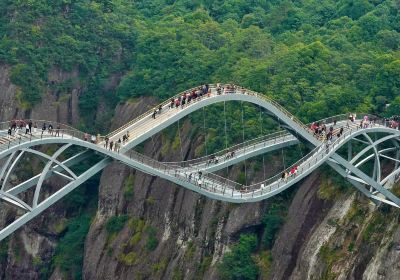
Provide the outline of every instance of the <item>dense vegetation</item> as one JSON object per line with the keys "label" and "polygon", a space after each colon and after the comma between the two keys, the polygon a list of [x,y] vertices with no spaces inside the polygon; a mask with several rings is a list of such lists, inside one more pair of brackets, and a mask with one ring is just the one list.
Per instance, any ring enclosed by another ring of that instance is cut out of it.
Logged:
{"label": "dense vegetation", "polygon": [[[233,82],[270,94],[306,120],[314,119],[351,110],[380,112],[399,95],[400,83],[400,70],[399,49],[400,43],[398,1],[368,0],[314,0],[292,1],[287,0],[257,1],[230,0],[222,1],[197,0],[193,1],[141,0],[137,1],[109,0],[57,0],[50,2],[41,0],[23,1],[5,0],[0,3],[0,61],[13,65],[11,76],[12,81],[20,87],[18,96],[22,104],[29,107],[39,101],[44,90],[48,87],[56,87],[61,93],[68,93],[75,83],[83,84],[85,91],[80,97],[80,106],[84,116],[93,116],[101,98],[125,100],[138,96],[151,95],[163,98],[194,85],[212,81]],[[79,71],[79,79],[53,85],[47,74],[53,69],[60,69],[67,72]],[[116,89],[106,87],[108,79],[114,75],[121,77],[120,82]]]}
{"label": "dense vegetation", "polygon": [[[111,112],[117,102],[132,100],[139,96],[150,95],[162,99],[196,85],[212,82],[233,82],[270,95],[306,122],[332,115],[353,111],[392,115],[400,113],[400,3],[396,0],[214,0],[139,0],[135,1],[113,0],[28,0],[2,0],[0,4],[0,64],[11,65],[11,81],[18,86],[17,97],[23,107],[30,108],[40,101],[45,91],[51,89],[64,96],[70,95],[72,88],[81,87],[83,91],[78,98],[83,124],[89,127],[104,120],[97,115],[100,101]],[[251,255],[256,250],[269,250],[283,221],[284,211],[280,205],[274,205],[264,214],[262,236],[258,242],[254,235],[243,235],[221,266],[222,277],[229,279],[256,279],[259,272]],[[242,140],[246,128],[246,140],[273,128],[271,121],[256,125],[255,120],[259,113],[255,107],[230,104],[227,109],[229,138],[216,134],[224,125],[224,120],[213,112],[224,110],[221,105],[209,109],[207,120],[208,148],[209,152]],[[56,264],[72,277],[77,267],[81,265],[82,259],[79,253],[90,222],[90,215],[85,214],[70,222],[56,252]],[[126,221],[125,215],[109,221],[107,231],[111,234],[121,229]],[[66,73],[78,73],[64,82],[52,81],[50,73],[60,70]],[[148,251],[154,250],[159,245],[153,230],[149,230]],[[243,124],[238,117],[243,113],[254,118]],[[126,184],[126,198],[132,197],[133,186]],[[0,245],[0,258],[6,257],[6,250]],[[199,111],[192,119],[202,118]],[[236,265],[238,261],[246,262],[243,266]],[[111,87],[110,80],[118,81]],[[243,271],[232,269],[242,267]]]}

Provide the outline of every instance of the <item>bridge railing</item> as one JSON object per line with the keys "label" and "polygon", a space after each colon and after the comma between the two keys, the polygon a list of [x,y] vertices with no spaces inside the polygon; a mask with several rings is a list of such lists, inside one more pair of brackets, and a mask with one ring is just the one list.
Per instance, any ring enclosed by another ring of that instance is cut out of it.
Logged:
{"label": "bridge railing", "polygon": [[280,131],[266,135],[247,141],[238,144],[209,155],[185,161],[175,162],[165,162],[163,163],[179,167],[190,167],[194,165],[205,163],[211,164],[214,163],[221,163],[225,161],[230,160],[239,156],[239,153],[243,153],[250,152],[255,149],[257,145],[263,144],[265,147],[268,141],[272,142],[273,144],[280,143],[290,138],[293,138],[293,136],[285,131]]}
{"label": "bridge railing", "polygon": [[[179,169],[164,163],[159,162],[134,151],[127,152],[125,156],[132,158],[149,166],[167,174],[175,177],[181,181],[188,182],[202,189],[206,189],[207,191],[230,196],[238,195],[243,196],[252,196],[262,194],[278,189],[305,172],[320,161],[327,157],[330,151],[333,149],[353,133],[363,128],[357,125],[347,130],[331,144],[327,146],[322,144],[314,149],[307,155],[283,171],[290,174],[287,178],[283,178],[278,174],[261,182],[247,186],[233,181],[215,174],[206,172],[200,169],[193,169],[189,170]],[[16,145],[21,143],[21,141],[32,141],[36,139],[56,137],[59,138],[74,138],[82,140],[87,140],[87,134],[76,130],[62,129],[54,129],[52,132],[48,131],[39,132],[27,135],[22,134],[17,138],[8,140],[8,145]],[[296,172],[291,172],[294,167],[297,167]],[[382,120],[377,121],[382,123]]]}
{"label": "bridge railing", "polygon": [[[206,172],[200,169],[186,171],[182,169],[163,163],[132,150],[124,154],[124,155],[139,162],[156,169],[168,175],[173,176],[181,181],[190,183],[200,188],[205,189],[211,192],[224,194],[227,193],[232,193],[236,190],[240,189],[242,185],[238,183],[212,173]],[[201,183],[198,181],[201,180]]]}
{"label": "bridge railing", "polygon": [[[261,136],[256,138],[230,147],[209,155],[185,161],[173,162],[165,162],[163,163],[183,168],[189,167],[200,164],[214,164],[221,163],[225,161],[230,160],[239,156],[239,153],[244,153],[253,151],[257,146],[263,143],[265,147],[268,141],[274,141],[273,144],[280,143],[284,141],[293,137],[289,132],[283,131],[279,131],[271,134]],[[313,123],[325,124],[329,126],[333,124],[335,120],[338,126],[335,130],[339,130],[339,124],[343,126],[342,122],[348,120],[348,114],[341,114],[326,118],[307,124],[309,126]],[[363,116],[376,117],[369,114],[359,114],[359,116]]]}
{"label": "bridge railing", "polygon": [[[278,189],[282,187],[302,174],[327,157],[330,151],[334,149],[344,141],[345,141],[347,137],[356,132],[363,129],[365,129],[358,125],[353,125],[332,143],[328,145],[326,143],[319,146],[314,149],[307,155],[281,172],[281,173],[260,182],[246,186],[219,176],[213,177],[214,185],[217,180],[220,189],[223,189],[232,191],[232,197],[234,194],[233,190],[239,191],[241,196],[249,196],[262,195]],[[382,120],[376,119],[377,125]],[[282,174],[290,174],[286,177],[283,177]],[[374,126],[373,122],[369,127]]]}
{"label": "bridge railing", "polygon": [[25,128],[27,124],[32,123],[32,130],[36,124],[36,126],[37,130],[41,130],[43,126],[43,124],[46,124],[46,127],[51,124],[53,126],[53,130],[60,126],[60,129],[64,129],[71,130],[79,131],[79,130],[71,126],[61,123],[54,121],[43,120],[29,119],[17,119],[15,120],[3,122],[0,123],[0,130],[8,130],[8,128],[13,126],[13,124],[17,127],[21,127],[21,128],[25,133]]}
{"label": "bridge railing", "polygon": [[25,129],[20,131],[22,132],[12,131],[12,135],[7,135],[9,134],[3,132],[0,136],[0,151],[6,150],[26,142],[30,142],[35,140],[47,138],[73,138],[86,141],[92,141],[90,135],[74,129],[73,130],[69,129],[58,129],[56,128],[51,130],[45,129],[47,130],[37,129],[36,131],[32,131],[32,133],[25,133]]}
{"label": "bridge railing", "polygon": [[[347,137],[360,130],[365,129],[358,125],[355,125],[346,131],[332,143],[328,145],[326,143],[319,146],[312,150],[309,154],[298,161],[283,171],[282,174],[278,174],[266,180],[256,184],[252,184],[249,189],[254,195],[254,191],[260,192],[260,195],[275,190],[293,180],[316,164],[323,159],[328,156],[329,152],[334,149],[344,141],[345,141]],[[287,178],[283,178],[282,175],[284,173],[288,173],[290,174]],[[291,170],[295,167],[297,167],[297,171],[292,173]],[[378,118],[376,123],[377,125],[380,121]],[[369,127],[376,125],[372,123]]]}
{"label": "bridge railing", "polygon": [[[163,108],[170,105],[171,101],[170,101],[173,97],[174,101],[175,99],[180,97],[185,93],[192,92],[193,90],[197,90],[196,91],[201,89],[201,86],[197,86],[190,89],[188,89],[177,94],[173,96],[161,103],[153,107],[149,110],[133,119],[127,123],[111,132],[104,137],[106,137],[110,138],[130,127],[132,125],[138,122],[143,119],[150,118],[154,111],[155,110],[160,106]],[[215,86],[211,84],[210,88]]]}
{"label": "bridge railing", "polygon": [[[224,94],[232,94],[230,93],[239,94],[244,94],[253,95],[258,97],[268,102],[276,107],[300,126],[309,132],[309,128],[296,117],[288,111],[282,106],[277,102],[267,96],[233,84],[219,84],[226,89],[224,89]],[[158,105],[154,107],[150,110],[142,114],[130,121],[124,125],[116,129],[110,133],[105,136],[109,138],[114,136],[128,128],[134,124],[146,118],[150,118],[154,111],[156,109],[160,106],[163,108],[169,106],[171,98],[175,99],[181,97],[185,93],[190,92],[194,90],[201,90],[201,86],[196,87],[192,88],[179,93]],[[216,84],[209,84],[209,90],[216,89]]]}

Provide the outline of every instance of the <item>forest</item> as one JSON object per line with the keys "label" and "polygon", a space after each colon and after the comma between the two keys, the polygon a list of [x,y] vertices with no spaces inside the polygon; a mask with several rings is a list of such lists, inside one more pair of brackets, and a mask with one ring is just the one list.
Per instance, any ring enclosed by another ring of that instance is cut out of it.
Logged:
{"label": "forest", "polygon": [[[247,1],[243,0],[210,1],[204,0],[142,0],[134,1],[112,0],[56,0],[51,2],[39,0],[3,0],[0,4],[0,61],[13,65],[11,81],[20,87],[18,98],[22,105],[29,108],[39,101],[44,90],[48,87],[57,87],[66,94],[74,81],[54,85],[48,78],[48,72],[53,68],[59,68],[65,71],[77,70],[85,91],[80,100],[80,108],[86,121],[93,120],[98,100],[102,98],[110,99],[112,104],[139,96],[150,95],[163,99],[187,88],[204,83],[218,82],[232,82],[272,96],[305,121],[309,121],[336,114],[350,111],[395,114],[400,105],[400,70],[399,49],[400,45],[399,2],[378,0],[304,0],[300,1],[278,0]],[[106,90],[104,86],[108,78],[117,74],[121,79],[116,89]]]}
{"label": "forest", "polygon": [[[84,88],[79,100],[82,128],[105,127],[98,124],[103,120],[96,117],[99,102],[105,99],[111,113],[119,102],[129,102],[143,96],[152,96],[161,101],[183,90],[205,83],[234,83],[265,94],[273,98],[305,122],[348,112],[363,112],[386,116],[400,114],[400,2],[396,0],[166,0],[51,0],[1,0],[0,5],[0,64],[12,65],[11,82],[19,87],[16,96],[22,108],[30,109],[40,102],[44,92],[49,89],[57,89],[59,93],[68,96],[74,84],[79,83]],[[221,265],[220,270],[222,279],[256,279],[260,269],[251,256],[258,246],[270,248],[277,230],[282,223],[285,210],[278,198],[277,207],[264,215],[265,224],[272,224],[263,237],[263,244],[258,244],[253,235],[243,235]],[[54,83],[47,74],[54,69],[79,73],[78,78],[62,83]],[[58,265],[68,270],[67,255],[63,255],[67,247],[63,242],[56,253],[60,255]],[[83,216],[76,221],[85,220],[86,226],[78,240],[82,243],[90,220]],[[107,87],[110,77],[117,77],[117,87]],[[258,115],[254,108],[247,107],[249,114]],[[209,117],[216,128],[223,125]],[[79,256],[74,265],[80,266],[83,258]],[[241,110],[232,105],[228,110]],[[213,142],[224,141],[216,136]],[[251,120],[246,126],[252,127]]]}

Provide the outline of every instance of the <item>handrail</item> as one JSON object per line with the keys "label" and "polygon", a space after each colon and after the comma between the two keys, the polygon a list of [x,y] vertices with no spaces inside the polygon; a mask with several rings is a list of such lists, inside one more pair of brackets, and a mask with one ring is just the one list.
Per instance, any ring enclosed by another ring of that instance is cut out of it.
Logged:
{"label": "handrail", "polygon": [[[170,104],[170,100],[173,98],[175,99],[181,96],[185,93],[190,92],[194,90],[200,90],[202,86],[198,86],[190,89],[188,89],[177,94],[173,96],[149,110],[142,114],[120,127],[109,133],[104,137],[106,137],[110,138],[119,133],[130,126],[138,122],[146,117],[150,117],[151,115],[154,111],[156,109],[161,105],[163,109],[166,105]],[[211,87],[213,85],[210,85],[210,89]]]}
{"label": "handrail", "polygon": [[[283,129],[282,131],[280,131],[258,137],[229,147],[209,155],[185,161],[165,162],[164,163],[175,166],[180,167],[187,167],[191,166],[195,164],[204,163],[208,161],[217,158],[219,163],[222,157],[224,161],[228,153],[234,151],[236,156],[236,154],[241,148],[247,150],[247,147],[254,146],[266,141],[275,139],[289,137],[293,135]],[[348,119],[348,114],[341,114],[339,115],[333,116],[309,123],[306,125],[310,125],[313,123],[318,123],[323,124],[332,125],[335,119],[339,125],[343,121]],[[373,116],[368,114],[358,114],[364,117],[364,115]]]}
{"label": "handrail", "polygon": [[246,147],[252,145],[256,145],[265,141],[270,140],[277,139],[282,137],[291,136],[291,134],[285,131],[280,131],[265,135],[246,141],[229,147],[209,155],[185,161],[169,162],[165,162],[163,163],[174,165],[179,165],[180,163],[184,163],[191,164],[199,162],[203,162],[208,159],[210,159],[214,157],[218,157],[226,155],[229,152],[234,150],[236,151],[240,149],[238,148]]}
{"label": "handrail", "polygon": [[[305,156],[283,171],[288,173],[293,167],[297,166],[297,173],[290,176],[285,180],[278,174],[261,182],[246,186],[215,174],[207,172],[198,168],[187,169],[177,168],[150,158],[134,151],[130,151],[121,155],[149,165],[150,167],[155,168],[159,171],[174,177],[181,181],[188,182],[200,188],[206,188],[209,192],[221,193],[224,195],[234,196],[239,192],[241,196],[251,193],[252,197],[261,190],[261,196],[268,187],[270,192],[286,185],[287,182],[292,180],[308,170],[324,158],[329,155],[333,148],[343,141],[354,132],[364,129],[357,124],[348,129],[330,145],[324,148],[324,143],[322,143]],[[82,140],[82,138],[85,134],[81,132],[73,130],[56,130],[51,133],[40,133],[29,136],[38,139],[48,137],[61,137],[68,136]],[[15,139],[15,143],[20,142],[22,137]],[[379,125],[376,123],[370,123],[370,126]],[[25,141],[32,141],[32,139],[25,139]],[[199,185],[200,179],[204,182]],[[102,145],[100,149],[105,149]]]}
{"label": "handrail", "polygon": [[[232,84],[219,84],[223,87],[226,94],[232,93],[239,94],[236,90],[241,90],[241,93],[255,96],[259,97],[264,100],[276,107],[295,122],[309,132],[309,128],[296,117],[288,111],[282,106],[278,103],[272,99],[264,95],[236,85]],[[163,108],[169,105],[172,98],[174,99],[178,98],[184,94],[190,92],[194,90],[200,90],[202,86],[199,86],[183,91],[171,97],[152,109],[142,114],[120,127],[106,135],[106,137],[110,138],[114,136],[132,125],[146,118],[150,118],[154,111],[154,110],[160,106]],[[209,90],[217,88],[215,84],[209,84]]]}
{"label": "handrail", "polygon": [[28,119],[16,119],[14,120],[3,122],[0,123],[0,130],[3,129],[8,129],[13,121],[16,122],[17,125],[19,121],[24,123],[24,125],[21,129],[25,129],[26,124],[28,124],[31,120],[32,124],[33,125],[37,124],[37,129],[41,129],[44,123],[46,123],[47,127],[48,127],[49,124],[56,125],[56,127],[53,126],[53,129],[56,129],[58,125],[59,127],[63,129],[67,129],[72,130],[79,131],[79,130],[71,126],[61,123],[53,121],[44,120]]}

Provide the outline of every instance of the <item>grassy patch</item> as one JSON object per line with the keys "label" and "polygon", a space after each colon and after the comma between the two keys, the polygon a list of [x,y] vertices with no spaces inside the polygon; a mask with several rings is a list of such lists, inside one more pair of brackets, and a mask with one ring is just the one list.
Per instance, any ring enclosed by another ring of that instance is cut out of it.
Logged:
{"label": "grassy patch", "polygon": [[145,246],[148,251],[154,251],[157,247],[159,242],[156,236],[156,228],[149,226],[146,229],[147,237],[147,241]]}
{"label": "grassy patch", "polygon": [[121,215],[119,216],[114,216],[110,218],[107,222],[105,227],[108,234],[110,235],[120,232],[123,228],[125,224],[128,219],[128,216],[126,215]]}
{"label": "grassy patch", "polygon": [[157,275],[161,275],[164,270],[166,269],[168,262],[168,260],[164,258],[161,262],[158,263],[153,265],[152,268],[153,272],[157,274]]}
{"label": "grassy patch", "polygon": [[196,279],[203,279],[203,277],[202,277],[209,268],[211,266],[212,258],[211,256],[204,256],[200,264],[197,268],[196,275]]}
{"label": "grassy patch", "polygon": [[68,220],[65,218],[61,218],[61,219],[57,221],[54,225],[54,229],[55,233],[60,234],[66,230],[68,225]]}
{"label": "grassy patch", "polygon": [[6,261],[8,257],[8,246],[9,238],[3,239],[5,240],[0,241],[0,263],[2,263]]}
{"label": "grassy patch", "polygon": [[272,256],[270,251],[262,251],[255,259],[260,269],[260,274],[261,272],[262,279],[268,279],[269,276],[271,272],[272,260],[273,262]]}
{"label": "grassy patch", "polygon": [[145,223],[143,220],[139,219],[131,219],[128,224],[129,226],[133,231],[134,232],[132,236],[129,241],[129,245],[131,246],[134,246],[139,243],[142,238],[143,231],[145,227]]}
{"label": "grassy patch", "polygon": [[183,272],[182,272],[180,268],[176,267],[175,269],[174,267],[172,278],[172,280],[183,280],[184,278]]}
{"label": "grassy patch", "polygon": [[284,222],[284,218],[287,212],[287,207],[279,201],[278,202],[272,203],[268,210],[264,215],[262,219],[262,222],[264,226],[264,230],[262,238],[262,247],[266,249],[271,249],[275,240],[277,234]]}
{"label": "grassy patch", "polygon": [[125,179],[123,190],[123,195],[126,200],[132,200],[134,195],[134,186],[135,176],[132,174],[130,174],[126,180]]}
{"label": "grassy patch", "polygon": [[326,268],[321,276],[320,280],[332,280],[336,279],[336,274],[332,271],[332,267],[335,262],[339,260],[342,256],[340,251],[332,249],[328,244],[325,244],[320,248],[319,255],[326,266]]}
{"label": "grassy patch", "polygon": [[362,238],[364,242],[371,243],[379,243],[385,231],[386,225],[386,221],[387,221],[384,214],[378,211],[376,211],[373,215],[367,226],[363,232],[362,234]]}
{"label": "grassy patch", "polygon": [[245,185],[246,183],[246,176],[245,172],[241,171],[238,175],[236,179],[236,182],[240,184]]}
{"label": "grassy patch", "polygon": [[130,266],[134,265],[137,262],[138,258],[137,254],[134,252],[130,252],[126,254],[122,253],[121,253],[118,258],[119,262],[120,262],[125,265]]}
{"label": "grassy patch", "polygon": [[195,246],[193,241],[189,241],[188,244],[184,257],[185,261],[189,261],[192,260],[193,257],[196,250],[196,246]]}
{"label": "grassy patch", "polygon": [[400,197],[400,183],[398,183],[394,185],[392,189],[392,193],[398,197]]}

